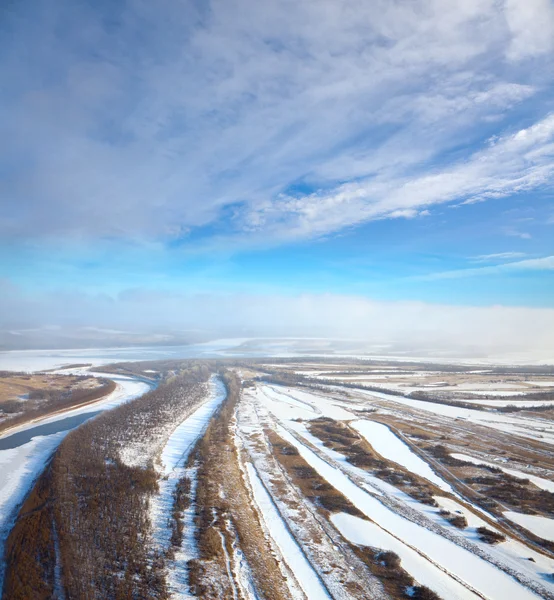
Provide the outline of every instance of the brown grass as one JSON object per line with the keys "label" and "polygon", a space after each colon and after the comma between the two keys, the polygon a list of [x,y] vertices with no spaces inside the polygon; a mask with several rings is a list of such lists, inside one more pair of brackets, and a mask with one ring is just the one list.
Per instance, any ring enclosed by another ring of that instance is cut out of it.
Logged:
{"label": "brown grass", "polygon": [[190,582],[197,595],[208,600],[233,597],[231,587],[225,568],[221,534],[229,551],[235,534],[250,568],[259,597],[268,600],[285,600],[290,596],[278,564],[266,539],[241,473],[237,451],[229,427],[232,421],[234,407],[240,396],[240,384],[235,375],[228,375],[227,381],[228,397],[219,415],[211,423],[204,437],[199,443],[190,461],[200,463],[196,498],[198,537],[201,559],[190,563]]}
{"label": "brown grass", "polygon": [[[22,376],[0,378],[0,395],[7,399],[0,401],[0,414],[3,418],[0,422],[0,432],[5,432],[16,426],[72,408],[85,405],[96,401],[112,392],[116,388],[116,384],[112,380],[89,377],[83,377],[48,375],[34,375]],[[28,394],[28,399],[24,400],[17,399],[18,395]]]}

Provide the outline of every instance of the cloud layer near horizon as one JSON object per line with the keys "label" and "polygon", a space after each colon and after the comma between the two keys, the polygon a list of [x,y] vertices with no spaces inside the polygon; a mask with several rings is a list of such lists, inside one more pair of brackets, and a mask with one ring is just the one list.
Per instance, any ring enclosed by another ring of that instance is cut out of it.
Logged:
{"label": "cloud layer near horizon", "polygon": [[327,294],[279,295],[188,295],[136,289],[124,291],[114,298],[103,295],[53,293],[37,298],[3,282],[0,296],[0,347],[5,349],[31,347],[82,347],[88,345],[167,344],[206,341],[222,337],[318,337],[356,340],[360,348],[373,349],[381,345],[408,355],[464,357],[513,357],[517,361],[540,360],[553,362],[554,310],[495,306],[487,307],[465,307],[413,302],[376,302],[362,297]]}

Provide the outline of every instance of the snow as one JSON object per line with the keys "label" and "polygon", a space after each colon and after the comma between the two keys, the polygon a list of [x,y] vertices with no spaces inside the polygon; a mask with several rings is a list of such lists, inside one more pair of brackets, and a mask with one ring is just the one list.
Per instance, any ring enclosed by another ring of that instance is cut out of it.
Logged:
{"label": "snow", "polygon": [[[484,596],[492,598],[504,597],[524,600],[539,597],[503,571],[453,542],[397,514],[383,504],[375,497],[360,488],[344,473],[320,458],[285,429],[279,425],[278,430],[279,435],[297,448],[301,456],[325,479],[352,502],[360,511],[377,524],[384,531],[413,549],[424,559],[431,564],[440,565],[451,581],[445,579],[440,585],[449,585],[450,595],[446,594],[446,598],[472,598],[476,596],[470,590],[476,590]],[[460,595],[460,581],[469,589],[466,595]]]}
{"label": "snow", "polygon": [[467,519],[468,527],[475,528],[485,526],[491,528],[490,524],[482,519],[472,511],[453,499],[441,496],[434,496],[434,498],[441,509],[447,510],[453,514],[460,513]]}
{"label": "snow", "polygon": [[530,418],[508,416],[486,411],[481,411],[434,402],[418,400],[386,393],[357,389],[357,392],[367,398],[373,398],[399,404],[452,419],[463,419],[481,425],[523,437],[537,439],[547,443],[554,444],[554,423]]}
{"label": "snow", "polygon": [[[232,572],[234,573],[236,581],[241,597],[247,600],[259,600],[255,587],[253,575],[241,547],[235,531],[234,533],[232,545]],[[230,522],[227,519],[226,524],[228,531],[232,529]]]}
{"label": "snow", "polygon": [[[542,400],[544,401],[530,399],[526,400],[511,400],[507,401],[487,399],[474,399],[460,398],[458,401],[466,403],[480,405],[495,407],[504,407],[508,406],[525,407],[532,410],[535,407],[554,405],[554,400]],[[487,395],[492,395],[499,396],[503,395],[507,396],[522,395],[527,395],[524,393],[516,393],[505,394],[498,392],[500,393],[492,394],[487,393]],[[457,398],[452,400],[458,400]]]}
{"label": "snow", "polygon": [[479,599],[478,595],[450,577],[437,566],[430,562],[400,540],[386,532],[372,522],[344,513],[339,513],[331,516],[331,520],[344,537],[352,543],[394,552],[400,557],[402,567],[421,585],[425,585],[437,593],[442,597],[454,600],[463,599]]}
{"label": "snow", "polygon": [[211,418],[226,396],[226,390],[221,380],[212,377],[209,384],[209,395],[205,402],[180,424],[169,438],[162,451],[160,459],[162,466],[161,473],[163,478],[159,483],[160,492],[151,500],[151,514],[155,541],[164,548],[168,547],[172,530],[166,525],[172,511],[174,490],[179,480],[183,477],[187,460],[190,453],[197,441],[205,431]]}
{"label": "snow", "polygon": [[299,418],[308,420],[324,416],[330,418],[337,420],[350,420],[354,418],[353,414],[339,406],[332,399],[325,395],[287,387],[263,385],[256,387],[260,394],[259,399],[263,399],[267,407],[277,416],[288,419]]}
{"label": "snow", "polygon": [[445,491],[455,494],[451,486],[435,473],[427,463],[412,451],[410,447],[393,433],[387,426],[373,421],[365,420],[362,420],[351,423],[352,427],[362,434],[362,435],[374,449],[378,453],[385,458],[401,465],[411,472],[424,478],[433,483]]}
{"label": "snow", "polygon": [[284,560],[293,573],[298,583],[308,599],[318,600],[331,597],[295,540],[269,494],[265,488],[254,467],[251,463],[247,463],[246,467],[255,502],[259,509],[262,518],[272,538],[278,547]]}
{"label": "snow", "polygon": [[[29,442],[19,446],[0,451],[0,548],[3,548],[12,526],[18,510],[38,476],[43,470],[53,452],[70,430],[64,430],[44,436],[33,436]],[[117,378],[118,384],[117,389],[105,398],[89,406],[61,413],[55,416],[41,420],[39,424],[53,423],[78,414],[85,414],[91,411],[105,410],[121,404],[145,393],[151,387],[145,383],[125,378],[125,380]],[[31,430],[38,425],[35,423],[16,428],[18,432]],[[2,586],[4,568],[3,559],[0,563],[0,590]],[[8,435],[1,436],[8,437],[13,434],[15,430],[11,430]]]}
{"label": "snow", "polygon": [[212,377],[209,384],[210,391],[208,399],[175,429],[174,433],[170,437],[161,454],[161,459],[164,474],[170,475],[177,469],[184,464],[192,447],[203,433],[216,409],[219,407],[226,397],[226,391],[224,385],[218,378]]}
{"label": "snow", "polygon": [[529,515],[512,511],[504,511],[504,516],[539,537],[550,541],[554,541],[554,519],[552,519],[538,515]]}
{"label": "snow", "polygon": [[[513,391],[485,390],[472,390],[469,392],[473,395],[493,396],[500,397],[524,396],[529,392],[523,391],[519,391],[511,390]],[[468,399],[467,401],[464,397],[463,402],[469,402],[484,403],[484,400],[474,400]],[[492,401],[491,405],[502,406],[500,402],[496,401]]]}
{"label": "snow", "polygon": [[481,460],[465,454],[459,453],[452,453],[451,456],[456,459],[472,463],[476,465],[483,465],[495,467],[500,469],[506,473],[520,479],[527,479],[541,489],[554,493],[554,482],[550,480],[546,479],[520,471],[503,467],[500,464]]}
{"label": "snow", "polygon": [[[178,481],[186,475],[191,481],[191,495],[193,495],[196,487],[196,468],[186,470],[185,466],[190,453],[197,441],[204,433],[212,416],[226,397],[226,390],[220,379],[212,376],[209,385],[209,394],[203,404],[198,408],[178,426],[169,438],[161,453],[161,473],[163,477],[159,483],[159,493],[151,499],[150,512],[154,542],[162,549],[166,549],[170,546],[171,530],[169,526],[173,505],[173,494]],[[184,522],[183,541],[168,572],[168,582],[173,598],[183,599],[194,597],[189,593],[187,561],[197,557],[195,535],[195,522],[194,505],[184,511],[183,518]]]}
{"label": "snow", "polygon": [[506,390],[518,390],[527,389],[523,382],[504,382],[491,381],[487,382],[467,382],[459,383],[456,387],[457,390],[470,391],[475,394],[474,390],[477,390],[483,393],[494,393],[495,391]]}
{"label": "snow", "polygon": [[261,386],[256,388],[256,393],[258,401],[267,406],[270,411],[278,417],[289,419],[313,419],[321,416],[321,413],[316,411],[313,407],[307,404],[299,402],[281,392],[280,393],[272,387],[268,386]]}

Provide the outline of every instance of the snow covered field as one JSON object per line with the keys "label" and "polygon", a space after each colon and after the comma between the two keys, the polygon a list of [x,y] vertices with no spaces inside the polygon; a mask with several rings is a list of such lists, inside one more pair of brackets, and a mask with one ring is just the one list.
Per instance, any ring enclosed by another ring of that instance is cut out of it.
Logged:
{"label": "snow covered field", "polygon": [[[333,393],[315,392],[288,386],[258,385],[252,397],[277,420],[276,431],[287,442],[296,447],[302,457],[328,482],[354,504],[371,522],[345,514],[336,514],[330,520],[352,542],[395,551],[402,559],[402,565],[418,582],[433,589],[443,598],[529,598],[548,597],[549,588],[554,598],[554,588],[547,574],[554,569],[554,561],[532,550],[524,544],[510,538],[495,547],[481,541],[475,530],[479,527],[492,528],[483,518],[484,512],[476,507],[469,510],[457,501],[458,493],[402,440],[383,424],[357,417],[342,397]],[[448,523],[436,509],[420,504],[385,482],[381,482],[346,462],[340,454],[326,447],[306,429],[300,421],[310,421],[320,416],[347,422],[366,439],[379,454],[443,489],[449,496],[435,499],[443,509],[467,516],[467,530],[460,530]],[[436,407],[440,415],[445,407],[444,416],[460,415],[460,409],[386,394],[375,394],[392,401],[412,403],[432,414]],[[352,398],[352,409],[359,409],[357,389]],[[474,412],[481,418],[481,412],[464,410],[465,420]],[[516,419],[507,416],[507,423],[515,427]],[[420,516],[414,517],[413,510]]]}
{"label": "snow covered field", "polygon": [[553,481],[520,471],[504,467],[502,463],[480,460],[466,454],[460,453],[452,453],[452,457],[460,460],[470,462],[477,465],[485,465],[501,469],[504,472],[515,477],[523,480],[528,479],[538,487],[547,491],[554,493],[554,481]]}
{"label": "snow covered field", "polygon": [[[435,572],[436,565],[440,565],[441,577],[440,590],[448,589],[449,598],[473,598],[476,591],[489,598],[499,597],[517,598],[522,600],[541,597],[520,584],[504,572],[470,552],[435,533],[396,514],[385,506],[377,499],[351,481],[343,472],[324,461],[284,429],[280,428],[279,433],[284,439],[295,446],[305,460],[332,485],[346,496],[358,509],[378,526],[386,535],[401,541],[406,546],[416,551],[429,565],[429,570]],[[466,588],[463,596],[459,584]]]}
{"label": "snow covered field", "polygon": [[453,488],[432,470],[429,465],[413,452],[406,443],[399,439],[386,425],[368,420],[360,420],[352,423],[352,427],[361,433],[377,452],[386,458],[403,466],[408,470],[421,476],[430,481],[447,492],[454,493]]}
{"label": "snow covered field", "polygon": [[554,542],[554,519],[549,519],[541,516],[524,514],[511,511],[507,511],[503,513],[507,518],[527,529],[537,536]]}
{"label": "snow covered field", "polygon": [[[220,588],[232,600],[256,600],[267,596],[265,573],[278,600],[381,600],[408,596],[424,585],[444,600],[554,600],[554,556],[548,543],[554,540],[554,423],[548,411],[532,414],[480,410],[351,387],[365,381],[358,363],[350,369],[340,361],[320,364],[313,357],[308,363],[268,361],[262,370],[254,360],[231,364],[226,372],[227,389],[215,374],[208,384],[199,383],[194,394],[176,388],[152,404],[156,418],[138,412],[131,435],[118,434],[117,454],[127,466],[155,468],[158,474],[158,492],[148,496],[145,533],[153,568],[160,569],[172,599],[202,597],[204,588],[216,598]],[[0,451],[0,534],[4,540],[15,510],[66,432],[60,416],[23,427],[15,433],[30,437]],[[460,395],[483,392],[499,395],[539,389],[549,370],[537,368],[534,376],[506,369],[506,377],[484,368],[467,375],[460,369],[433,370],[434,364],[415,367],[405,365],[375,365],[374,382],[403,377],[421,390]],[[190,503],[181,516],[184,527],[181,547],[171,547],[174,492],[183,476],[191,482]],[[95,411],[114,406],[149,389],[145,383],[119,376],[117,392],[92,407]],[[226,388],[234,411],[225,409],[191,465],[190,453],[226,397]],[[399,562],[380,562],[380,551],[394,552]],[[233,341],[247,353],[257,347],[246,340]],[[515,401],[483,399],[480,403],[498,406]],[[82,409],[67,413],[83,420],[92,416]],[[193,369],[214,371],[209,362]],[[206,344],[205,352],[220,351]],[[295,377],[295,370],[309,377]],[[334,380],[323,385],[320,378]]]}
{"label": "snow covered field", "polygon": [[464,420],[518,436],[535,439],[554,444],[554,423],[545,421],[540,422],[536,420],[520,416],[510,416],[432,402],[420,400],[378,392],[362,390],[356,390],[357,395],[361,395],[367,398],[381,399],[390,402],[403,405],[415,409],[454,419]]}

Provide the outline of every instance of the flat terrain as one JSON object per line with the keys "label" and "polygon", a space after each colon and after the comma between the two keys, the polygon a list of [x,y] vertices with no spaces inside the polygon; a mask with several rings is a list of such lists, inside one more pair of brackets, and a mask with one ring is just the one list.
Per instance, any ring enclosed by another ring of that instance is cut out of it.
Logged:
{"label": "flat terrain", "polygon": [[4,371],[0,373],[0,431],[5,430],[15,425],[20,425],[31,420],[94,401],[108,394],[115,389],[115,384],[108,380],[85,375],[42,373],[12,373]]}
{"label": "flat terrain", "polygon": [[[15,586],[21,565],[36,578],[35,598],[46,597],[54,590],[68,598],[85,598],[101,586],[105,597],[269,599],[350,599],[385,598],[522,600],[554,597],[554,371],[548,367],[488,367],[351,360],[245,360],[129,363],[107,367],[105,372],[159,378],[159,388],[78,429],[66,439],[22,510],[8,542],[8,581]],[[79,532],[104,531],[97,548],[89,548]],[[40,538],[33,537],[27,515],[35,515],[41,506]],[[116,533],[130,530],[134,541],[119,542]],[[49,573],[37,561],[39,555],[48,556]],[[110,529],[103,526],[105,515],[113,515]],[[81,507],[83,496],[95,510]],[[110,505],[117,499],[128,511]],[[67,519],[80,525],[66,530]],[[95,461],[82,462],[90,454]]]}

